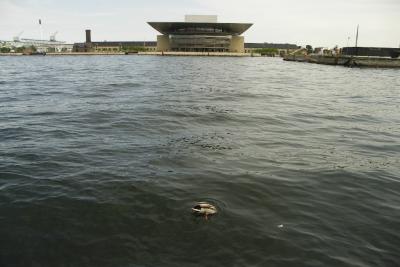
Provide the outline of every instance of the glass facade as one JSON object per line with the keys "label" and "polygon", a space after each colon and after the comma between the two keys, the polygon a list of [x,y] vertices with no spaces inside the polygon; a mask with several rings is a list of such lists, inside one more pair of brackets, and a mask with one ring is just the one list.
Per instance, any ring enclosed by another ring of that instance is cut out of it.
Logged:
{"label": "glass facade", "polygon": [[172,51],[191,52],[229,52],[231,43],[232,36],[226,36],[204,35],[170,35],[170,45]]}
{"label": "glass facade", "polygon": [[217,34],[221,34],[223,33],[228,34],[228,32],[221,27],[215,26],[216,27],[199,26],[197,27],[180,27],[173,29],[172,35],[173,34]]}

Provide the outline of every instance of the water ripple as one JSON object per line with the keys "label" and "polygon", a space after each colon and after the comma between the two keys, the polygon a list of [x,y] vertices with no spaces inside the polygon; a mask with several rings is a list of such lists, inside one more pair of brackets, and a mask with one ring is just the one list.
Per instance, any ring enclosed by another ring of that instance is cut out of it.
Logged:
{"label": "water ripple", "polygon": [[[400,252],[400,127],[399,80],[398,70],[351,69],[291,63],[270,58],[148,57],[144,56],[78,57],[4,57],[1,62],[9,67],[0,69],[0,266],[307,266],[398,266]],[[189,209],[198,201],[207,201],[216,205],[220,212],[209,220],[192,216]]]}

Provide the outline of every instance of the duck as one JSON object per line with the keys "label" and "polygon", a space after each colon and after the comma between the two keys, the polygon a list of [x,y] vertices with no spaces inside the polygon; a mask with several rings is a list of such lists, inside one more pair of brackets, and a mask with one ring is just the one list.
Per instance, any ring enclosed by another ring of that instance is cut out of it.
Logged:
{"label": "duck", "polygon": [[199,202],[192,208],[192,212],[196,215],[200,216],[204,216],[206,220],[208,220],[208,216],[211,216],[217,214],[218,211],[216,207],[213,205],[206,202]]}

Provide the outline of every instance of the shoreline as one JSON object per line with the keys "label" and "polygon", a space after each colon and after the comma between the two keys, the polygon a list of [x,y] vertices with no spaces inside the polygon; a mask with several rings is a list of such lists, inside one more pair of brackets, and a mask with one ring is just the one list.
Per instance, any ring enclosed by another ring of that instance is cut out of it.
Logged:
{"label": "shoreline", "polygon": [[130,56],[134,55],[139,56],[147,55],[156,56],[199,56],[208,57],[206,56],[215,57],[261,57],[261,54],[255,53],[233,53],[211,52],[140,52],[136,53],[114,52],[110,53],[96,52],[63,52],[59,53],[47,53],[44,55],[32,55],[20,53],[0,53],[0,56],[108,56],[123,55]]}
{"label": "shoreline", "polygon": [[164,56],[203,56],[208,57],[206,56],[219,57],[261,57],[261,54],[255,53],[241,53],[221,52],[139,52],[138,55],[143,55]]}

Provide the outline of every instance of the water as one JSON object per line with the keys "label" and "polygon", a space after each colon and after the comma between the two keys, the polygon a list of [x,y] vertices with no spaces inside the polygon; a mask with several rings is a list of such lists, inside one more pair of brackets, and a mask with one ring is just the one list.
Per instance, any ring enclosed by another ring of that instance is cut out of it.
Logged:
{"label": "water", "polygon": [[[247,266],[400,266],[400,79],[398,70],[382,69],[353,69],[288,62],[267,58],[224,58],[127,56],[93,57],[2,57],[0,73],[0,266]],[[196,201],[208,201],[219,207],[219,214],[207,221],[189,214]]]}

